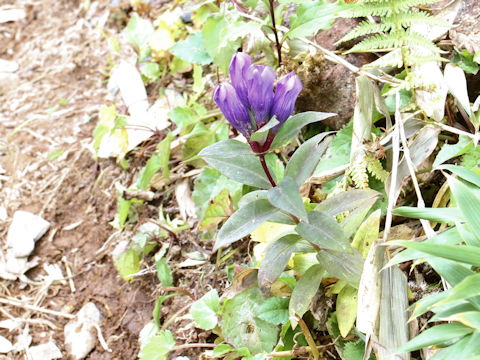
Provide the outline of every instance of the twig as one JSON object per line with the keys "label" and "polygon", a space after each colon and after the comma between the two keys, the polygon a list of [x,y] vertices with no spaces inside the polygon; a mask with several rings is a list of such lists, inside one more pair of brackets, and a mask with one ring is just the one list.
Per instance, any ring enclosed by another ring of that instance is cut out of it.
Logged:
{"label": "twig", "polygon": [[319,352],[317,348],[313,338],[307,326],[301,317],[297,316],[298,325],[300,326],[310,348],[310,351],[314,359],[314,360],[318,360],[319,358]]}
{"label": "twig", "polygon": [[39,312],[55,316],[62,317],[69,319],[74,319],[75,317],[74,315],[56,311],[48,309],[46,309],[28,304],[24,304],[19,301],[0,298],[0,303],[1,303],[18,307],[30,310],[35,312]]}
{"label": "twig", "polygon": [[191,344],[182,344],[177,346],[173,349],[174,351],[187,349],[194,348],[214,348],[218,346],[216,344],[204,343],[193,343]]}
{"label": "twig", "polygon": [[101,345],[104,350],[111,353],[112,351],[112,349],[110,349],[104,338],[100,327],[98,324],[95,323],[91,325],[93,325],[97,331],[97,336]]}
{"label": "twig", "polygon": [[62,261],[64,264],[68,278],[69,285],[71,289],[71,292],[74,293],[76,292],[76,289],[73,281],[73,277],[70,265],[65,255],[62,258]]}

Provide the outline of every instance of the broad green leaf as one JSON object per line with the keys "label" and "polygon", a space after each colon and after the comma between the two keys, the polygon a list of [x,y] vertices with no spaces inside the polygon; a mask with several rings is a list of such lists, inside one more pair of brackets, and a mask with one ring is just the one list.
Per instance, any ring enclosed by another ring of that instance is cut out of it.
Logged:
{"label": "broad green leaf", "polygon": [[304,204],[300,195],[298,186],[294,179],[290,177],[285,177],[277,186],[273,188],[268,191],[268,199],[272,205],[282,210],[295,216],[304,221],[307,221],[307,213]]}
{"label": "broad green leaf", "polygon": [[138,355],[140,360],[167,360],[168,353],[173,350],[175,346],[175,341],[171,332],[167,330],[163,330],[157,335],[149,337],[142,346]]}
{"label": "broad green leaf", "polygon": [[205,212],[209,204],[210,200],[217,196],[226,188],[229,192],[234,206],[239,202],[242,192],[243,185],[233,180],[229,179],[213,168],[205,167],[200,174],[194,181],[194,188],[192,196],[196,207],[196,214],[198,218],[203,218]]}
{"label": "broad green leaf", "polygon": [[424,219],[431,221],[445,223],[452,223],[456,221],[464,222],[465,219],[459,208],[428,208],[406,207],[399,207],[391,212],[395,215],[409,217],[411,218]]}
{"label": "broad green leaf", "polygon": [[139,69],[141,74],[147,81],[147,83],[156,82],[161,75],[162,74],[161,69],[159,64],[154,62],[146,62],[141,64]]}
{"label": "broad green leaf", "polygon": [[220,300],[216,289],[212,289],[203,296],[192,305],[190,309],[190,313],[198,327],[205,330],[209,330],[214,328],[217,324],[218,320],[217,315],[219,308],[219,304]]}
{"label": "broad green leaf", "polygon": [[230,197],[228,189],[224,189],[212,200],[210,202],[203,218],[199,225],[198,229],[201,231],[206,231],[216,227],[220,223],[232,215],[233,211],[232,201]]}
{"label": "broad green leaf", "polygon": [[350,238],[351,236],[357,229],[361,224],[365,218],[367,214],[376,201],[376,198],[365,201],[359,206],[354,210],[345,218],[341,224],[343,230],[346,238]]}
{"label": "broad green leaf", "polygon": [[130,249],[114,257],[114,264],[123,280],[128,281],[133,279],[133,274],[137,273],[140,269],[140,256],[134,249]]}
{"label": "broad green leaf", "polygon": [[285,175],[294,178],[298,186],[302,186],[305,181],[310,177],[317,166],[320,159],[325,152],[331,141],[331,139],[326,139],[325,141],[321,142],[328,133],[321,133],[308,140],[299,147],[297,149],[289,161],[285,171]]}
{"label": "broad green leaf", "polygon": [[303,3],[297,7],[296,15],[292,15],[290,20],[291,22],[290,29],[286,35],[291,39],[310,36],[315,34],[320,30],[325,30],[330,28],[342,9],[342,7],[339,2],[330,2],[323,0],[318,1]]}
{"label": "broad green leaf", "polygon": [[322,251],[317,254],[317,258],[330,276],[344,280],[353,287],[358,288],[363,267],[363,258],[355,249],[352,254],[344,251],[341,252],[328,250],[326,251]]}
{"label": "broad green leaf", "polygon": [[319,211],[325,213],[329,215],[334,216],[347,211],[351,211],[360,206],[365,202],[373,198],[375,198],[380,194],[373,190],[350,190],[333,196],[326,199],[316,206],[315,211]]}
{"label": "broad green leaf", "polygon": [[465,300],[470,298],[476,296],[480,295],[480,274],[474,274],[476,275],[471,275],[465,278],[451,289],[448,296],[442,300],[436,303],[435,306],[439,306],[450,303],[460,300]]}
{"label": "broad green leaf", "polygon": [[313,244],[323,249],[329,249],[333,250],[344,251],[348,249],[349,243],[341,227],[334,218],[322,212],[316,211],[312,211],[308,213],[308,223],[301,222],[297,225],[296,230],[298,234]]}
{"label": "broad green leaf", "polygon": [[[295,314],[301,318],[309,308],[313,298],[317,292],[321,282],[321,280],[324,275],[324,269],[322,265],[317,264],[310,267],[298,281],[291,295],[289,306],[289,313],[290,317],[295,317]],[[291,318],[292,329],[296,329],[297,321]]]}
{"label": "broad green leaf", "polygon": [[138,176],[137,183],[137,187],[140,189],[147,189],[153,176],[160,170],[162,170],[162,174],[164,178],[169,178],[169,170],[168,165],[170,154],[170,147],[173,137],[171,133],[169,133],[166,138],[159,143],[157,147],[158,151],[154,154],[151,157],[147,162],[146,166],[141,170]]}
{"label": "broad green leaf", "polygon": [[281,274],[284,270],[292,254],[295,250],[297,242],[302,239],[297,234],[291,234],[280,238],[269,245],[262,260],[258,275],[258,281],[260,286],[264,288],[270,288],[273,283]]}
{"label": "broad green leaf", "polygon": [[451,293],[451,289],[448,290],[431,294],[421,299],[411,306],[410,309],[412,312],[410,320],[415,318],[431,310],[431,309],[435,304],[444,299]]}
{"label": "broad green leaf", "polygon": [[273,297],[268,299],[259,307],[258,312],[259,313],[258,317],[263,320],[275,325],[285,324],[288,320],[289,316],[288,307],[290,298],[285,298]]}
{"label": "broad green leaf", "polygon": [[429,322],[436,322],[447,319],[451,316],[465,312],[478,311],[478,309],[469,302],[460,300],[454,303],[446,304],[441,306],[437,306],[431,310],[435,312],[435,315],[429,319]]}
{"label": "broad green leaf", "polygon": [[170,267],[167,263],[165,258],[160,258],[156,263],[157,275],[163,287],[170,287],[173,285],[173,281],[172,272]]}
{"label": "broad green leaf", "polygon": [[124,31],[127,41],[135,46],[139,50],[144,46],[155,31],[152,23],[148,20],[141,18],[137,13],[133,13]]}
{"label": "broad green leaf", "polygon": [[231,352],[235,350],[230,346],[226,344],[220,344],[213,350],[212,357],[216,358]]}
{"label": "broad green leaf", "polygon": [[443,324],[435,326],[426,330],[396,350],[396,353],[407,352],[416,350],[424,348],[433,345],[439,344],[459,338],[464,336],[472,332],[471,328],[459,323],[451,323],[447,324]]}
{"label": "broad green leaf", "polygon": [[349,285],[346,285],[340,292],[337,297],[336,308],[337,317],[339,329],[342,337],[346,337],[350,331],[354,324],[356,318],[357,312],[357,290]]}
{"label": "broad green leaf", "polygon": [[[185,142],[182,147],[182,157],[183,161],[187,161],[192,159],[195,156],[203,149],[209,145],[213,144],[215,142],[215,138],[213,135],[212,130],[208,128],[201,122],[197,122],[192,131],[188,136]],[[195,164],[196,167],[204,163],[203,162]]]}
{"label": "broad green leaf", "polygon": [[416,250],[424,252],[431,255],[439,257],[472,265],[480,266],[480,248],[467,246],[444,245],[417,243],[419,242],[407,241],[400,240],[398,241],[391,241],[390,244],[394,244],[402,246]]}
{"label": "broad green leaf", "polygon": [[197,33],[192,33],[184,40],[176,43],[169,49],[170,53],[183,60],[188,62],[197,64],[204,65],[210,64],[213,60],[211,56],[207,52],[204,45],[203,36],[201,32],[195,32]]}
{"label": "broad green leaf", "polygon": [[472,140],[466,136],[460,135],[458,143],[452,145],[448,144],[443,145],[441,149],[437,155],[433,164],[432,167],[434,169],[444,162],[454,157],[462,155],[467,151],[469,147],[473,146]]}
{"label": "broad green leaf", "polygon": [[286,120],[276,135],[274,140],[271,146],[271,149],[275,149],[285,144],[298,134],[301,128],[311,123],[320,121],[333,116],[338,115],[333,113],[313,112],[304,112],[292,116]]}
{"label": "broad green leaf", "polygon": [[320,161],[317,167],[314,172],[314,175],[337,167],[343,165],[348,164],[350,161],[351,145],[353,129],[353,122],[351,121],[347,125],[337,132],[325,154]]}
{"label": "broad green leaf", "polygon": [[464,216],[469,226],[475,234],[480,234],[480,199],[465,185],[461,182],[454,178],[446,174],[449,185],[454,197],[457,204]]}
{"label": "broad green leaf", "polygon": [[264,222],[268,220],[271,215],[278,211],[278,210],[269,203],[268,200],[260,199],[250,203],[236,211],[225,223],[218,234],[213,251],[217,250],[221,247],[227,246],[235,241],[240,239],[248,235]]}
{"label": "broad green leaf", "polygon": [[[461,359],[478,360],[479,358],[478,356],[467,355],[471,350],[467,349],[467,347],[471,341],[474,335],[479,333],[475,333],[470,335],[465,336],[453,344],[436,353],[436,354],[428,360],[438,360],[457,359]],[[473,355],[478,352],[478,341],[475,345],[475,350]],[[465,349],[467,351],[464,356]]]}
{"label": "broad green leaf", "polygon": [[177,127],[173,134],[180,133],[180,135],[185,135],[191,132],[197,121],[198,117],[194,110],[188,107],[181,106],[177,106],[168,113],[168,117],[174,122]]}
{"label": "broad green leaf", "polygon": [[474,56],[466,49],[460,51],[456,49],[455,53],[451,62],[455,64],[465,71],[465,73],[471,74],[475,75],[478,72],[479,68],[478,64],[474,61]]}
{"label": "broad green leaf", "polygon": [[374,212],[364,221],[355,234],[351,245],[365,258],[366,258],[370,248],[374,241],[378,240],[379,234],[379,228],[380,224],[381,210],[379,209]]}
{"label": "broad green leaf", "polygon": [[237,295],[233,298],[226,301],[222,312],[220,325],[225,341],[231,344],[236,348],[247,347],[252,354],[272,351],[277,342],[278,336],[278,330],[277,326],[259,318],[260,313],[259,308],[267,299],[257,286],[253,286]]}

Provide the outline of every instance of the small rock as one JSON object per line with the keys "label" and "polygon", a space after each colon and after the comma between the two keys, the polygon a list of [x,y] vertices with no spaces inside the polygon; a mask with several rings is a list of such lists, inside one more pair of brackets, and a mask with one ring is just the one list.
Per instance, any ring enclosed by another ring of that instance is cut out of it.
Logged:
{"label": "small rock", "polygon": [[5,354],[10,352],[13,348],[13,346],[11,342],[7,339],[2,336],[0,336],[0,354]]}
{"label": "small rock", "polygon": [[50,342],[31,347],[30,352],[32,360],[49,360],[62,358],[62,354],[61,352],[54,342],[50,341]]}
{"label": "small rock", "polygon": [[39,216],[25,211],[16,211],[14,214],[13,219],[8,232],[7,239],[7,244],[8,252],[12,253],[15,257],[28,257],[34,249],[35,242],[43,236],[48,230],[50,226],[50,223]]}
{"label": "small rock", "polygon": [[0,95],[1,95],[5,94],[12,90],[17,88],[20,82],[20,79],[18,75],[14,73],[4,72],[0,72]]}
{"label": "small rock", "polygon": [[97,332],[95,326],[99,326],[101,321],[101,314],[100,312],[94,303],[89,302],[85,305],[82,308],[78,313],[75,319],[70,321],[64,328],[65,344],[67,350],[73,359],[80,360],[78,359],[83,359],[95,348],[97,341]]}

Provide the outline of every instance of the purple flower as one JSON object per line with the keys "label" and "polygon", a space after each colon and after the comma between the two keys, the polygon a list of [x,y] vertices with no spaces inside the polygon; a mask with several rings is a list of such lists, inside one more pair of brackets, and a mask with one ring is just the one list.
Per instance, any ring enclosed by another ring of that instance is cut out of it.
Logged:
{"label": "purple flower", "polygon": [[255,65],[249,68],[246,75],[248,98],[258,129],[259,128],[266,124],[271,119],[270,112],[272,107],[274,96],[273,87],[276,76],[275,70],[267,66]]}
{"label": "purple flower", "polygon": [[[233,56],[229,70],[232,84],[226,83],[219,84],[214,90],[214,99],[229,122],[241,133],[246,137],[255,152],[262,152],[268,150],[277,132],[293,111],[297,97],[302,89],[302,83],[294,71],[278,80],[275,94],[273,90],[276,74],[271,67],[260,65],[253,65],[250,56],[244,53],[238,53]],[[271,129],[266,139],[258,142],[250,142],[252,133],[266,124],[275,115],[280,124]]]}
{"label": "purple flower", "polygon": [[214,100],[217,104],[228,121],[243,135],[249,140],[252,129],[252,126],[249,113],[246,108],[242,103],[237,94],[237,93],[232,85],[228,83],[221,83],[215,88],[214,95]]}
{"label": "purple flower", "polygon": [[250,107],[248,96],[247,86],[246,79],[247,72],[251,66],[252,60],[250,56],[245,53],[239,52],[234,55],[230,64],[229,71],[232,84],[236,91],[239,98],[246,108]]}
{"label": "purple flower", "polygon": [[271,116],[276,115],[277,120],[281,123],[274,128],[274,132],[278,131],[279,127],[285,122],[292,113],[295,105],[296,100],[303,88],[302,84],[298,76],[293,71],[278,80],[271,112]]}

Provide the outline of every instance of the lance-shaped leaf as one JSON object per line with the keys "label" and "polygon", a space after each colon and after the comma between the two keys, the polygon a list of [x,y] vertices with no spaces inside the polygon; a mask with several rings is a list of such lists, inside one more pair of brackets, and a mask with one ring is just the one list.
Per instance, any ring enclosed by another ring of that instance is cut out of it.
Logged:
{"label": "lance-shaped leaf", "polygon": [[248,145],[237,140],[227,139],[228,140],[223,140],[213,144],[203,149],[199,154],[199,156],[206,157],[211,157],[215,158],[220,156],[223,158],[229,158],[247,155],[253,155],[252,149]]}
{"label": "lance-shaped leaf", "polygon": [[445,223],[460,221],[460,222],[464,222],[465,220],[464,216],[458,208],[424,208],[424,209],[416,207],[399,207],[391,212],[396,215],[420,219],[425,219],[431,221]]}
{"label": "lance-shaped leaf", "polygon": [[[297,283],[292,293],[289,305],[289,313],[290,317],[297,315],[301,318],[308,309],[309,309],[311,301],[317,292],[324,274],[323,266],[319,264],[315,264],[306,271]],[[290,318],[293,330],[296,327],[297,323],[294,318]]]}
{"label": "lance-shaped leaf", "polygon": [[280,129],[276,135],[274,140],[271,146],[271,149],[275,149],[285,144],[295,136],[297,135],[301,128],[311,123],[320,121],[333,116],[338,115],[334,113],[312,112],[305,112],[298,114],[294,115],[287,119]]}
{"label": "lance-shaped leaf", "polygon": [[268,199],[272,205],[297,217],[304,221],[307,221],[307,213],[299,192],[298,184],[290,177],[285,177],[277,186],[273,188],[268,191]]}
{"label": "lance-shaped leaf", "polygon": [[301,222],[296,228],[297,233],[310,242],[323,249],[328,249],[341,251],[345,251],[349,247],[349,243],[341,227],[334,218],[321,212],[315,211],[311,211],[308,215],[308,223]]}
{"label": "lance-shaped leaf", "polygon": [[301,236],[294,234],[289,234],[275,241],[269,245],[262,260],[258,275],[258,279],[259,285],[263,288],[270,288],[273,283],[281,274],[284,270],[293,252],[295,251],[297,242],[301,240]]}
{"label": "lance-shaped leaf", "polygon": [[336,310],[337,317],[339,329],[342,337],[346,337],[352,328],[356,318],[357,312],[357,289],[356,289],[349,285],[346,285],[340,292],[337,297]]}
{"label": "lance-shaped leaf", "polygon": [[340,278],[338,279],[344,280],[353,287],[358,288],[363,267],[363,258],[355,249],[352,254],[344,251],[334,251],[328,250],[326,251],[322,251],[317,254],[317,258],[324,267],[330,276]]}
{"label": "lance-shaped leaf", "polygon": [[322,142],[321,141],[330,133],[322,133],[311,138],[301,145],[295,152],[289,161],[286,167],[285,176],[293,177],[299,187],[302,185],[308,177],[310,177],[317,166],[324,153],[331,142],[330,138]]}
{"label": "lance-shaped leaf", "polygon": [[220,247],[224,247],[248,235],[265,221],[273,214],[278,211],[275,207],[271,205],[269,201],[264,199],[258,199],[260,200],[253,201],[238,210],[227,220],[218,233],[213,251],[217,251]]}
{"label": "lance-shaped leaf", "polygon": [[351,190],[349,191],[343,192],[332,197],[328,198],[320,203],[315,209],[316,211],[320,211],[332,216],[339,214],[346,211],[350,211],[361,205],[366,201],[370,199],[375,198],[380,194],[373,190]]}
{"label": "lance-shaped leaf", "polygon": [[455,199],[469,226],[475,234],[480,234],[480,219],[478,215],[480,214],[480,200],[472,190],[464,184],[451,176],[446,175],[451,190]]}

